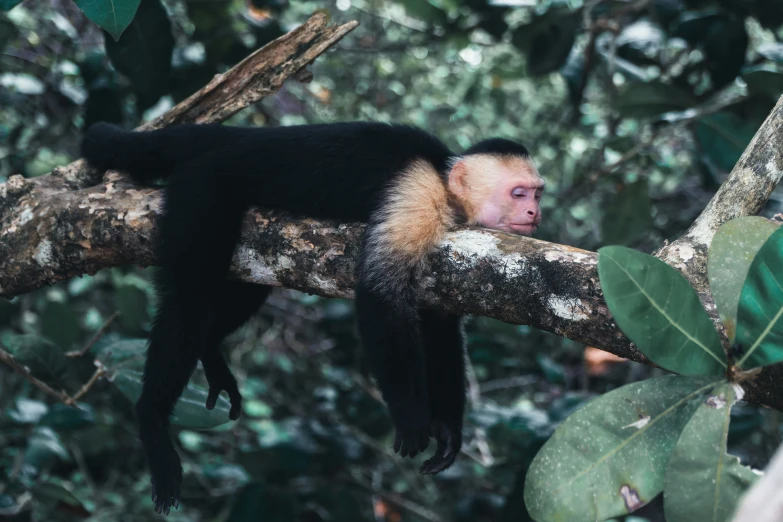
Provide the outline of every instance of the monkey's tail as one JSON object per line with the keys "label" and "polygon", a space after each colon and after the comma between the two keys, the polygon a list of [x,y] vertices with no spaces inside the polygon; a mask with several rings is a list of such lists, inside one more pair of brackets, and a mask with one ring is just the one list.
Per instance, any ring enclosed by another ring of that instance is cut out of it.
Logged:
{"label": "monkey's tail", "polygon": [[[199,143],[206,133],[192,130],[193,125],[179,125],[158,130],[142,132],[126,131],[115,125],[99,122],[89,127],[81,142],[81,153],[90,165],[100,170],[118,170],[128,173],[136,182],[147,183],[169,176],[176,166],[213,147],[214,143]],[[187,133],[188,140],[183,139]]]}

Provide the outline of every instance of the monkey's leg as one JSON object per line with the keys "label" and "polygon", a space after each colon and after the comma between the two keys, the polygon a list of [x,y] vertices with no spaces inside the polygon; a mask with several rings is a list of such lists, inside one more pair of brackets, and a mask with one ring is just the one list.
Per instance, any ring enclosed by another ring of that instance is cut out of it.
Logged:
{"label": "monkey's leg", "polygon": [[147,457],[152,483],[152,495],[158,512],[169,512],[171,507],[177,507],[182,473],[180,461],[168,432],[170,414],[188,381],[216,320],[221,289],[240,229],[243,212],[229,197],[229,187],[219,181],[219,165],[212,165],[202,158],[199,162],[185,165],[172,176],[166,190],[164,215],[160,225],[159,246],[161,267],[156,276],[160,306],[154,322],[148,350],[141,396],[136,406],[141,441]]}
{"label": "monkey's leg", "polygon": [[422,354],[417,312],[414,307],[405,304],[408,300],[394,300],[366,287],[360,278],[356,291],[356,302],[359,333],[371,367],[395,428],[394,451],[404,456],[412,457],[426,449],[429,441],[430,414],[425,376],[425,362]]}
{"label": "monkey's leg", "polygon": [[437,448],[433,457],[424,462],[420,469],[421,473],[436,474],[451,466],[460,450],[462,442],[462,426],[464,411],[466,390],[464,340],[461,321],[461,317],[434,310],[420,310],[422,332],[425,348],[427,381],[432,419],[432,434],[437,442]]}
{"label": "monkey's leg", "polygon": [[221,306],[217,312],[216,322],[212,330],[208,343],[204,346],[200,357],[209,386],[209,392],[206,404],[207,409],[213,409],[221,391],[226,390],[231,402],[229,418],[235,421],[240,416],[242,399],[238,389],[237,383],[226,362],[220,350],[220,345],[223,339],[242,325],[257,311],[266,299],[273,287],[228,280],[224,282],[220,299]]}

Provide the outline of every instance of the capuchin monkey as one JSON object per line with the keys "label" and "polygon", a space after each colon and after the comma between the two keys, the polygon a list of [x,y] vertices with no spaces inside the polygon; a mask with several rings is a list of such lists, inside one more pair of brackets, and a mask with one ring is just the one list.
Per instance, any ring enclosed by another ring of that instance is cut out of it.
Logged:
{"label": "capuchin monkey", "polygon": [[149,132],[127,132],[106,123],[93,124],[82,141],[82,154],[95,169],[124,171],[139,183],[168,178],[157,244],[160,267],[155,276],[159,305],[152,327],[144,373],[143,391],[136,406],[140,436],[150,468],[153,500],[159,513],[178,507],[182,468],[168,431],[170,414],[200,358],[210,388],[206,408],[213,409],[220,391],[226,391],[231,402],[230,419],[239,418],[242,396],[218,346],[223,338],[248,320],[269,295],[270,287],[228,280],[228,268],[239,238],[243,215],[252,206],[281,209],[316,218],[367,222],[357,269],[356,300],[359,336],[395,428],[394,451],[412,458],[427,448],[431,436],[437,445],[433,456],[422,464],[419,472],[433,475],[451,466],[461,447],[465,392],[464,342],[460,316],[418,308],[416,284],[426,267],[425,260],[450,227],[460,224],[477,225],[526,236],[532,235],[541,222],[540,199],[545,185],[525,147],[507,139],[487,139],[456,156],[439,139],[415,127],[371,122],[356,122],[272,128],[243,128],[214,125],[180,125]]}

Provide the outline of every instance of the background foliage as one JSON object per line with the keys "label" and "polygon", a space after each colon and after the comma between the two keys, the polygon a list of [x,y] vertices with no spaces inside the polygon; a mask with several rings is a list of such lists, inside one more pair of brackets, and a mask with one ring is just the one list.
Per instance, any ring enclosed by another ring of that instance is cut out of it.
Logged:
{"label": "background foliage", "polygon": [[[85,126],[102,119],[131,127],[164,111],[257,48],[306,19],[315,9],[327,9],[337,21],[357,19],[362,25],[313,66],[314,80],[308,84],[288,83],[282,92],[233,117],[231,124],[278,125],[360,119],[400,121],[424,126],[458,150],[483,137],[500,134],[528,143],[549,185],[539,238],[592,250],[615,243],[648,252],[684,231],[726,175],[783,90],[783,4],[776,0],[364,0],[308,1],[61,0],[0,1],[0,82],[0,182],[16,172],[32,178],[77,158],[78,139]],[[588,398],[660,372],[629,363],[609,362],[574,342],[531,329],[476,317],[467,322],[471,377],[465,451],[453,468],[433,480],[416,475],[416,463],[391,457],[390,423],[367,376],[354,329],[352,303],[278,290],[252,322],[225,343],[246,400],[242,419],[207,430],[196,430],[206,410],[194,407],[191,421],[176,431],[186,472],[183,503],[171,520],[271,521],[528,520],[521,493],[528,464],[556,426]],[[0,520],[153,520],[148,480],[134,425],[130,387],[103,379],[90,389],[75,409],[58,403],[0,364]],[[115,344],[145,337],[155,303],[148,270],[123,266],[0,303],[0,342],[48,381],[73,393],[95,372],[94,360],[133,372],[138,343]],[[781,439],[781,415],[738,405],[732,408],[728,450],[748,465],[762,468]],[[66,357],[63,352],[84,347],[115,312],[121,313],[84,357]],[[133,12],[129,19],[107,21],[98,8],[108,2]],[[626,520],[663,520],[660,499]],[[780,194],[773,195],[764,215],[780,212]]]}

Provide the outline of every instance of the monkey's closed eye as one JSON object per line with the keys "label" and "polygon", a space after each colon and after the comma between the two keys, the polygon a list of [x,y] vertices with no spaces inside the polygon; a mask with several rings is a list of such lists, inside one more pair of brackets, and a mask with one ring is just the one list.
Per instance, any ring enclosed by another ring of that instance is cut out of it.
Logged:
{"label": "monkey's closed eye", "polygon": [[526,192],[524,188],[515,188],[514,190],[513,188],[511,195],[515,198],[519,198],[524,197],[526,196]]}

